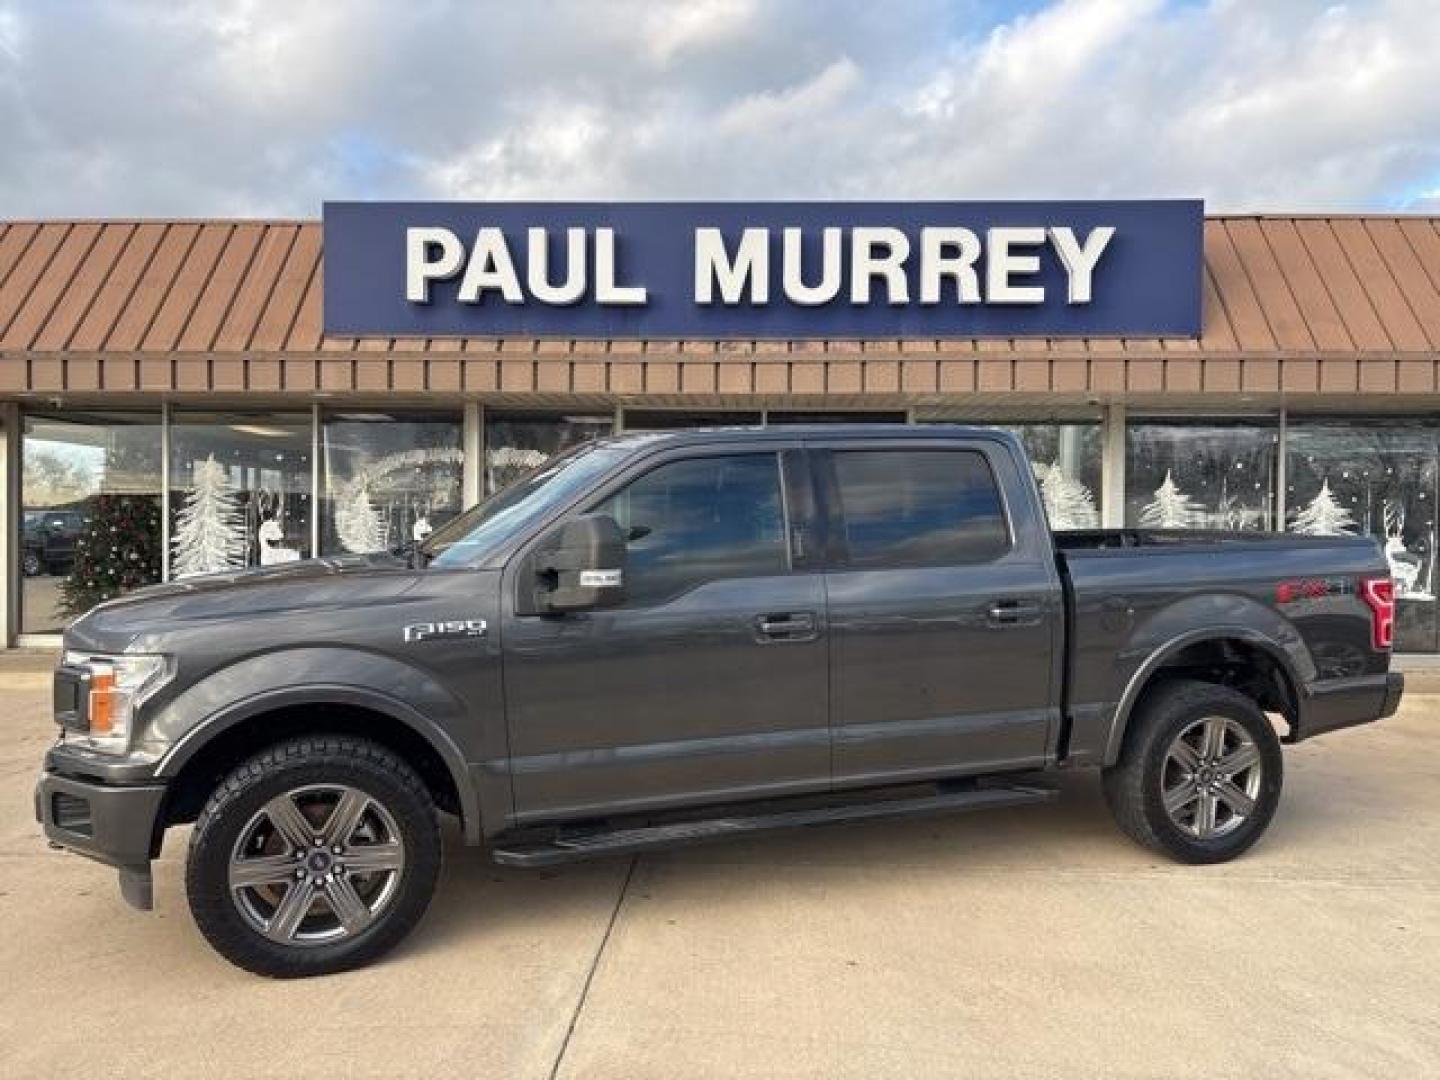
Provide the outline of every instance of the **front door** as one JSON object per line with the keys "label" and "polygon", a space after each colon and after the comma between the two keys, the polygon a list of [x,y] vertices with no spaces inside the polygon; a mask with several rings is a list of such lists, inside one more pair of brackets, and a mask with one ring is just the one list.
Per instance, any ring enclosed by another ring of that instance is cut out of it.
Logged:
{"label": "front door", "polygon": [[520,822],[694,803],[716,802],[828,787],[830,772],[827,647],[822,577],[805,564],[809,479],[798,450],[785,451],[772,440],[716,452],[680,450],[646,463],[583,511],[611,514],[627,533],[626,602],[617,608],[559,616],[515,616],[512,596],[503,633],[504,671],[516,813]]}
{"label": "front door", "polygon": [[816,458],[829,506],[832,569],[826,576],[831,643],[835,786],[991,772],[1043,764],[1058,722],[1059,670],[1055,662],[1063,609],[1059,585],[1044,545],[1050,535],[1032,500],[1006,504],[1002,491],[1022,491],[1028,482],[1001,441],[923,443],[914,441],[837,443]]}

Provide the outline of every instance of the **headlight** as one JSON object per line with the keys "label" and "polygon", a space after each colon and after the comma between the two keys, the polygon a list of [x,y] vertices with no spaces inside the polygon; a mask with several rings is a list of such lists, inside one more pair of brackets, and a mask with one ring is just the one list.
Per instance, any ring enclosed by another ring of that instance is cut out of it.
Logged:
{"label": "headlight", "polygon": [[100,655],[69,652],[64,655],[63,666],[80,674],[78,713],[85,723],[71,734],[80,743],[101,752],[119,754],[128,751],[135,712],[151,695],[168,681],[172,673],[169,657],[161,655]]}

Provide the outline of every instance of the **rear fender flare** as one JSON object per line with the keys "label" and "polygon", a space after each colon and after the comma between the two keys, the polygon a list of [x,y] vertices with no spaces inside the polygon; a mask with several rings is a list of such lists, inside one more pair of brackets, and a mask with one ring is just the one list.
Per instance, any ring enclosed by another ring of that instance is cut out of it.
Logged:
{"label": "rear fender flare", "polygon": [[1238,640],[1261,650],[1276,661],[1298,694],[1303,693],[1304,682],[1297,671],[1293,657],[1277,641],[1260,631],[1244,625],[1216,625],[1188,631],[1168,640],[1153,650],[1131,676],[1117,705],[1106,746],[1103,762],[1106,767],[1113,765],[1118,759],[1134,708],[1156,672],[1182,650],[1190,646],[1212,641]]}

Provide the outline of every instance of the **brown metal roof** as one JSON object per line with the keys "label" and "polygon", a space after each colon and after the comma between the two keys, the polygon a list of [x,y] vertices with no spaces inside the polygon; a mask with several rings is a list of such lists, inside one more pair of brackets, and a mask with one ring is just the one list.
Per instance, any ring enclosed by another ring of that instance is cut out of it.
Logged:
{"label": "brown metal roof", "polygon": [[0,223],[0,392],[29,390],[214,391],[418,391],[576,395],[859,395],[1004,391],[1050,393],[1366,392],[1433,393],[1440,342],[1440,217],[1213,216],[1205,224],[1204,333],[1197,339],[989,339],[874,341],[672,341],[325,337],[321,332],[321,231],[316,221],[65,221]]}

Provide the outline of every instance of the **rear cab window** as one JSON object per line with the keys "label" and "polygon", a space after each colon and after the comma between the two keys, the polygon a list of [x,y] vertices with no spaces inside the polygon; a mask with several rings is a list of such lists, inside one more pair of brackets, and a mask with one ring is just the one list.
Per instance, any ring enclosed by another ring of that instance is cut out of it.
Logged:
{"label": "rear cab window", "polygon": [[848,449],[836,446],[831,453],[839,522],[838,561],[853,569],[871,569],[961,565],[991,562],[1011,551],[1012,539],[997,480],[983,452],[969,448],[942,449],[920,448]]}

